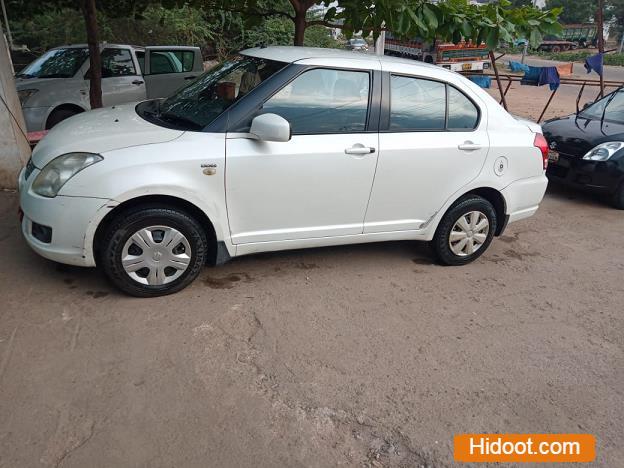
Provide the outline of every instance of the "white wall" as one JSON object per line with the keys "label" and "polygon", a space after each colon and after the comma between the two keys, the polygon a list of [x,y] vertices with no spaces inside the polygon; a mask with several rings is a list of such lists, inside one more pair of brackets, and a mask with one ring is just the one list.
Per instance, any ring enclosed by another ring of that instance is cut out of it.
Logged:
{"label": "white wall", "polygon": [[17,189],[17,177],[21,168],[26,164],[30,155],[30,148],[26,136],[26,127],[16,90],[8,48],[1,26],[0,27],[0,156],[0,189]]}

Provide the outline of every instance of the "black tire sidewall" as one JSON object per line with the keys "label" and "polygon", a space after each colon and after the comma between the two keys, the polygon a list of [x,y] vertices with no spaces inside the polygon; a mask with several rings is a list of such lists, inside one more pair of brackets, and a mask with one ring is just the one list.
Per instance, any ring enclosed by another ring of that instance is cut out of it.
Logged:
{"label": "black tire sidewall", "polygon": [[[131,295],[141,297],[155,297],[174,293],[184,288],[197,277],[206,261],[207,251],[207,241],[205,233],[199,224],[191,217],[185,213],[174,209],[164,208],[147,208],[147,209],[121,214],[111,225],[104,238],[104,246],[101,258],[103,269],[110,281],[121,290]],[[129,237],[142,228],[157,225],[167,226],[179,230],[187,239],[191,248],[191,261],[186,271],[178,278],[172,282],[165,285],[157,286],[144,285],[135,281],[126,273],[121,261],[123,248]]]}
{"label": "black tire sidewall", "polygon": [[[490,202],[483,198],[478,196],[469,196],[458,200],[445,214],[439,224],[433,239],[432,244],[433,249],[441,263],[445,265],[464,265],[475,260],[485,252],[491,243],[497,228],[497,218],[495,209]],[[470,211],[479,211],[485,214],[490,224],[490,228],[485,242],[477,251],[470,255],[463,257],[459,256],[452,252],[449,245],[449,236],[452,229],[459,218]]]}
{"label": "black tire sidewall", "polygon": [[619,184],[619,185],[612,197],[612,203],[615,208],[622,210],[624,210],[624,181]]}
{"label": "black tire sidewall", "polygon": [[48,118],[46,122],[46,131],[52,128],[59,123],[79,113],[68,109],[59,109],[52,112]]}

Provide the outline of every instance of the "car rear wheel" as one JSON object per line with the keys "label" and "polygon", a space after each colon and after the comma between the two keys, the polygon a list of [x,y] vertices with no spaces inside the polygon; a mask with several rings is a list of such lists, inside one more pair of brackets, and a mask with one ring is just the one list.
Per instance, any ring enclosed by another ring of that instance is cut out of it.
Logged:
{"label": "car rear wheel", "polygon": [[434,252],[441,263],[445,265],[463,265],[473,261],[483,254],[490,244],[497,228],[497,221],[495,209],[490,202],[479,196],[468,196],[461,199],[449,209],[442,219],[431,242]]}
{"label": "car rear wheel", "polygon": [[201,226],[188,214],[173,208],[140,208],[121,214],[106,231],[101,261],[104,271],[112,283],[124,292],[137,297],[154,297],[174,293],[186,287],[197,277],[206,261],[208,246],[206,235]]}

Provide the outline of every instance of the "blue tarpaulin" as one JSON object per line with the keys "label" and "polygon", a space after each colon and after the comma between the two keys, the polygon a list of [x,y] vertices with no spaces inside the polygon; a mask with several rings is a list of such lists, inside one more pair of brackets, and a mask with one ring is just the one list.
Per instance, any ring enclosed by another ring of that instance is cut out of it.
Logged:
{"label": "blue tarpaulin", "polygon": [[525,64],[515,61],[509,61],[509,67],[512,72],[525,72],[525,73],[529,70],[529,66]]}
{"label": "blue tarpaulin", "polygon": [[470,80],[482,88],[490,88],[491,86],[491,77],[487,76],[477,76],[473,75],[468,77]]}

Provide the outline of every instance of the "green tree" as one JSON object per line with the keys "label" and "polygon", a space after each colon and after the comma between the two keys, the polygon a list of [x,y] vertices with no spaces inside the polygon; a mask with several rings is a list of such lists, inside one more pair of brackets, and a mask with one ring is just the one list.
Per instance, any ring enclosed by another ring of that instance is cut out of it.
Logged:
{"label": "green tree", "polygon": [[586,23],[594,19],[598,5],[597,0],[585,0],[581,1],[577,0],[546,0],[546,8],[550,9],[555,8],[563,8],[559,18],[563,24]]}

